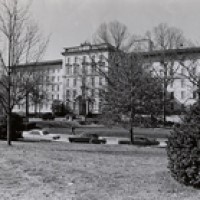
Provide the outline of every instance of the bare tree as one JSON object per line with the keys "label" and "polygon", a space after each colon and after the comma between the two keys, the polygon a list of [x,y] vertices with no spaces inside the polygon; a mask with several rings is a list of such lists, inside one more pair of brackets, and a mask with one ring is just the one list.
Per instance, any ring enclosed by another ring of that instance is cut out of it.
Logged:
{"label": "bare tree", "polygon": [[[12,110],[14,102],[18,102],[22,97],[22,95],[16,95],[16,92],[21,92],[21,87],[15,76],[16,72],[15,68],[22,62],[26,63],[32,61],[36,62],[40,59],[44,52],[48,42],[49,41],[44,39],[39,31],[39,27],[31,20],[29,11],[30,7],[30,3],[25,5],[18,0],[9,1],[1,0],[0,3],[0,38],[2,42],[1,48],[2,47],[0,54],[3,61],[3,70],[4,72],[1,78],[1,85],[4,89],[4,97],[1,102],[3,101],[4,103],[5,110],[7,114],[7,139],[8,145],[11,145],[10,120]],[[17,87],[19,89],[14,89]]]}
{"label": "bare tree", "polygon": [[107,85],[103,95],[105,116],[109,116],[106,119],[120,123],[124,123],[122,116],[124,115],[129,117],[130,121],[129,120],[130,138],[132,143],[134,143],[134,136],[133,125],[136,114],[140,113],[145,111],[145,114],[155,114],[159,110],[161,89],[159,82],[155,79],[147,72],[143,68],[145,61],[141,53],[128,54],[121,52],[115,52],[114,56],[111,58],[110,63],[109,71],[107,76],[105,76],[107,80]]}
{"label": "bare tree", "polygon": [[96,44],[102,43],[106,43],[111,45],[116,48],[116,49],[126,51],[124,52],[129,52],[139,48],[139,44],[142,44],[137,42],[143,38],[141,37],[136,35],[132,35],[130,34],[126,25],[116,20],[108,23],[105,23],[105,22],[101,24],[94,35],[94,43],[98,43]]}
{"label": "bare tree", "polygon": [[[163,86],[163,115],[164,125],[166,121],[166,115],[167,105],[170,100],[170,98],[168,102],[167,89],[169,85],[169,84],[173,82],[177,77],[176,75],[180,69],[181,65],[180,63],[185,59],[185,57],[178,55],[177,50],[183,48],[189,47],[192,46],[192,43],[184,37],[183,31],[175,27],[170,26],[166,23],[162,23],[155,27],[154,27],[152,31],[147,31],[146,36],[152,41],[153,41],[154,46],[153,47],[154,52],[149,52],[149,55],[154,55],[154,57],[152,61],[151,69],[154,74],[160,81]],[[160,66],[156,65],[156,67],[152,64],[156,62],[155,61],[160,63]]]}

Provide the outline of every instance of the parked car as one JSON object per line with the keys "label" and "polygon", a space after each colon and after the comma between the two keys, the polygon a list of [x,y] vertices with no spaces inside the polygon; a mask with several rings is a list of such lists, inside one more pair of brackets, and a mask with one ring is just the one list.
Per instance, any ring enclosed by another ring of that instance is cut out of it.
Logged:
{"label": "parked car", "polygon": [[47,131],[48,130],[38,129],[34,129],[27,131],[23,131],[22,136],[24,140],[39,141],[51,141],[58,140],[60,137],[60,135],[56,134],[52,134]]}
{"label": "parked car", "polygon": [[[134,141],[133,144],[136,145],[145,146],[154,145],[158,145],[159,143],[160,142],[155,139],[153,139],[145,137],[134,137]],[[128,140],[121,140],[117,143],[122,144],[130,144],[132,143]]]}
{"label": "parked car", "polygon": [[81,134],[76,136],[70,137],[69,138],[69,142],[84,143],[100,144],[105,144],[106,142],[106,141],[103,137],[101,140],[97,134],[83,133]]}
{"label": "parked car", "polygon": [[42,119],[45,120],[54,120],[55,118],[55,116],[50,112],[46,112],[48,113],[44,113],[42,116]]}

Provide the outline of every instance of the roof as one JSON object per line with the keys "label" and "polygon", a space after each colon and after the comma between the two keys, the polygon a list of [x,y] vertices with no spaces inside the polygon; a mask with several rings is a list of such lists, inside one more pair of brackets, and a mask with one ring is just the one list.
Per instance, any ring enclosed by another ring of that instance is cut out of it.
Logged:
{"label": "roof", "polygon": [[28,67],[37,66],[41,66],[56,65],[62,65],[63,60],[62,59],[58,59],[56,60],[50,60],[38,62],[24,63],[17,66],[18,67]]}
{"label": "roof", "polygon": [[60,53],[64,56],[67,55],[71,54],[69,55],[80,53],[90,52],[107,51],[112,51],[116,49],[111,45],[107,43],[95,44],[91,44],[86,42],[84,43],[79,46],[70,47],[64,48],[64,52]]}
{"label": "roof", "polygon": [[174,56],[196,56],[200,57],[200,47],[192,47],[190,48],[175,49],[159,50],[152,51],[146,52],[141,52],[142,56],[149,58],[154,58],[158,57],[156,58],[163,56],[169,57]]}

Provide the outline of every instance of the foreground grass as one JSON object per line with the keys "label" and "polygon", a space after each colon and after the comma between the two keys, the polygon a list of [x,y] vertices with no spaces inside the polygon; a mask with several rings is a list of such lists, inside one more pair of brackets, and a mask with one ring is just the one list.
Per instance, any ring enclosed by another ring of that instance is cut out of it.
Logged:
{"label": "foreground grass", "polygon": [[0,199],[18,199],[23,200],[32,199],[68,200],[104,200],[156,200],[154,199],[162,200],[192,200],[199,199],[200,191],[194,189],[189,187],[185,187],[175,182],[170,176],[167,169],[167,160],[165,150],[156,148],[128,146],[124,145],[104,145],[82,144],[58,143],[33,143],[13,142],[13,146],[8,147],[5,142],[0,141]]}

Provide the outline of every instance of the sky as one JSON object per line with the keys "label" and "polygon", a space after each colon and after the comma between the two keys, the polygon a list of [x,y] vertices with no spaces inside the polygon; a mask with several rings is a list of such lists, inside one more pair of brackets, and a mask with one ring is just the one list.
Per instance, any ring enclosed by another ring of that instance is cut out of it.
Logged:
{"label": "sky", "polygon": [[93,36],[93,35],[101,23],[117,20],[127,26],[129,31],[131,34],[144,35],[147,30],[151,30],[160,23],[167,23],[168,25],[176,27],[183,30],[184,35],[195,43],[200,41],[200,23],[199,25],[200,14],[199,10],[200,6],[200,0],[32,0],[31,12],[34,18],[38,23],[42,32],[46,35],[50,35],[50,41],[44,59],[47,60],[58,59],[62,58],[61,53],[65,47],[76,46],[86,41],[91,41]]}

